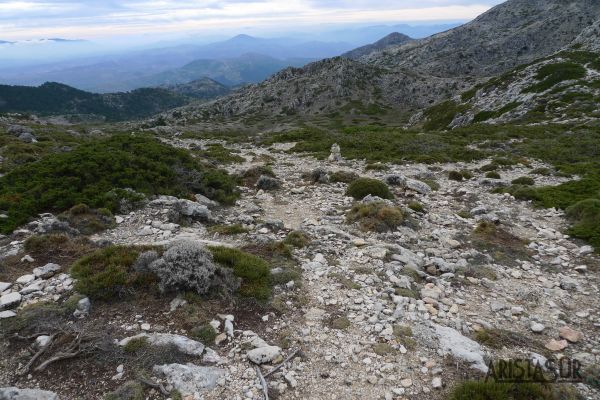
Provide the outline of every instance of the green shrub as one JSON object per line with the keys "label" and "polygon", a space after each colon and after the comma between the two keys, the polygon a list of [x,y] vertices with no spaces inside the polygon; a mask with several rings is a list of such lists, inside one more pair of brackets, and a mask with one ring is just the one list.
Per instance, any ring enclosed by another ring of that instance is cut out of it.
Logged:
{"label": "green shrub", "polygon": [[193,328],[190,332],[191,336],[195,339],[201,342],[207,346],[211,346],[215,343],[215,339],[217,335],[217,331],[209,324],[207,323],[200,326]]}
{"label": "green shrub", "polygon": [[165,194],[186,197],[195,193],[201,193],[212,199],[228,204],[233,203],[238,196],[235,182],[226,172],[201,166],[186,150],[173,148],[155,139],[144,136],[117,135],[110,138],[92,141],[75,148],[72,152],[52,154],[39,161],[17,168],[0,178],[0,210],[6,211],[9,218],[0,220],[0,232],[9,233],[41,212],[62,212],[78,204],[86,204],[92,208],[107,208],[113,212],[119,209],[121,198],[127,188],[149,195]]}
{"label": "green shrub", "polygon": [[440,186],[438,182],[434,179],[422,179],[421,181],[429,186],[432,190],[433,191],[438,191],[440,188]]}
{"label": "green shrub", "polygon": [[359,175],[353,172],[345,171],[336,171],[330,174],[330,182],[337,183],[337,182],[344,183],[350,183],[358,179]]}
{"label": "green shrub", "polygon": [[128,341],[124,347],[123,345],[123,350],[128,353],[135,353],[143,349],[147,349],[150,345],[147,338],[145,337],[138,337],[140,338],[135,338]]}
{"label": "green shrub", "polygon": [[470,107],[467,105],[460,105],[453,101],[450,100],[442,102],[431,107],[423,112],[426,119],[424,126],[425,130],[431,130],[446,129],[453,120],[457,114],[467,111]]}
{"label": "green shrub", "polygon": [[250,168],[242,173],[241,177],[243,181],[246,186],[254,186],[257,182],[261,176],[266,176],[270,177],[275,178],[276,176],[271,167],[267,165],[261,165],[255,166]]}
{"label": "green shrub", "polygon": [[222,235],[234,235],[241,234],[250,232],[240,224],[234,224],[232,225],[216,225],[208,227],[208,231],[212,233],[216,233]]}
{"label": "green shrub", "polygon": [[501,177],[499,173],[495,171],[491,171],[486,173],[485,177],[491,179],[501,179]]}
{"label": "green shrub", "polygon": [[530,171],[530,174],[545,176],[549,176],[552,175],[552,171],[548,168],[542,167],[538,168],[537,168]]}
{"label": "green shrub", "polygon": [[548,64],[539,69],[536,78],[539,82],[525,89],[524,92],[542,92],[553,87],[554,86],[559,83],[568,80],[580,79],[586,76],[586,68],[574,62],[561,62],[563,63]]}
{"label": "green shrub", "polygon": [[71,268],[71,275],[77,279],[75,289],[93,299],[110,300],[126,297],[137,288],[143,288],[156,287],[157,280],[155,276],[145,273],[139,273],[133,270],[133,266],[140,253],[147,249],[139,247],[111,246],[97,251],[90,255],[86,256],[75,262]]}
{"label": "green shrub", "polygon": [[531,186],[535,185],[535,181],[533,178],[525,176],[512,180],[514,181],[510,182],[514,185],[518,185]]}
{"label": "green shrub", "polygon": [[352,197],[357,200],[361,200],[368,195],[377,196],[383,199],[392,199],[393,195],[386,184],[379,180],[367,178],[359,178],[350,184],[347,190],[346,195]]}
{"label": "green shrub", "polygon": [[270,277],[270,268],[267,262],[260,258],[237,249],[222,247],[211,247],[210,249],[216,262],[224,266],[233,270],[234,275],[242,279],[242,282],[239,290],[239,294],[246,297],[253,297],[260,300],[266,300],[271,296]]}
{"label": "green shrub", "polygon": [[460,181],[464,180],[463,179],[463,175],[458,171],[449,171],[448,176],[449,180]]}
{"label": "green shrub", "polygon": [[420,202],[416,201],[412,201],[408,203],[408,208],[409,208],[414,211],[419,213],[423,213],[425,209],[424,208],[424,207]]}
{"label": "green shrub", "polygon": [[359,222],[362,229],[367,231],[384,232],[394,230],[404,222],[404,214],[399,208],[389,206],[382,202],[373,202],[371,203],[358,203],[354,205],[347,215],[347,222],[350,223]]}
{"label": "green shrub", "polygon": [[600,249],[600,199],[588,199],[579,202],[570,207],[566,211],[568,217],[573,221],[573,225],[569,229],[568,233],[573,236],[587,241],[597,249]]}
{"label": "green shrub", "polygon": [[490,163],[485,165],[480,168],[480,171],[484,172],[488,172],[495,171],[498,169],[498,165],[494,163]]}
{"label": "green shrub", "polygon": [[207,159],[214,163],[224,164],[243,163],[245,160],[245,158],[239,155],[235,154],[237,151],[226,148],[220,144],[208,144],[205,150],[198,150],[193,152],[203,159]]}
{"label": "green shrub", "polygon": [[293,231],[289,233],[284,241],[285,244],[298,248],[302,248],[308,246],[311,242],[310,238],[302,231]]}
{"label": "green shrub", "polygon": [[68,222],[70,226],[76,229],[84,235],[89,235],[103,231],[114,226],[114,218],[109,209],[102,209],[94,210],[84,204],[77,204],[68,211],[60,215],[59,218]]}
{"label": "green shrub", "polygon": [[466,169],[463,169],[459,171],[465,180],[469,180],[473,178],[474,176],[472,172]]}

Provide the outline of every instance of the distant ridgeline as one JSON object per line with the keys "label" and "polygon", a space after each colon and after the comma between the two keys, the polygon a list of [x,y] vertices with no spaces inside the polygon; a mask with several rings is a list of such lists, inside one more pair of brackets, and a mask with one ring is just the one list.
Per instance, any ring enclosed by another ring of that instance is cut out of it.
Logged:
{"label": "distant ridgeline", "polygon": [[57,83],[46,83],[38,87],[0,85],[0,113],[14,112],[44,115],[92,115],[100,117],[108,121],[119,121],[144,118],[174,108],[190,103],[190,98],[163,88],[145,88],[122,93],[106,94],[95,94],[76,89],[69,86]]}

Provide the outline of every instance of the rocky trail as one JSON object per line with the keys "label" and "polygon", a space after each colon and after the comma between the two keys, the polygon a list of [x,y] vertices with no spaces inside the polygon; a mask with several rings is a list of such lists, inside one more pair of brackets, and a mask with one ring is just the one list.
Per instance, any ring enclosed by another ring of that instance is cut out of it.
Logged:
{"label": "rocky trail", "polygon": [[[269,148],[225,144],[247,160],[229,167],[232,172],[240,172],[273,159],[271,167],[281,186],[278,190],[258,190],[252,186],[243,188],[242,198],[232,207],[215,207],[210,212],[210,220],[225,225],[242,224],[250,232],[232,236],[213,234],[201,222],[185,227],[170,223],[167,216],[176,199],[162,198],[117,219],[117,226],[92,237],[94,241],[108,241],[118,244],[164,244],[186,239],[237,247],[285,239],[290,231],[303,231],[312,241],[307,247],[293,250],[293,259],[302,272],[301,284],[291,281],[276,288],[277,306],[260,315],[213,315],[211,324],[218,330],[217,345],[198,348],[170,318],[169,311],[178,307],[177,299],[159,311],[124,310],[108,322],[123,339],[140,334],[158,342],[174,342],[193,358],[190,363],[155,367],[153,378],[168,390],[175,388],[187,399],[264,399],[262,374],[274,399],[444,399],[455,382],[486,373],[489,362],[507,358],[540,360],[559,355],[576,359],[585,365],[598,364],[600,356],[600,281],[600,261],[591,248],[562,234],[567,225],[563,212],[536,208],[509,195],[490,193],[497,181],[479,177],[458,182],[448,179],[448,170],[476,170],[488,162],[437,165],[434,169],[424,164],[392,165],[384,171],[366,170],[364,161],[322,161],[309,156],[284,152],[293,145],[279,145]],[[345,195],[348,184],[307,181],[306,173],[320,169],[322,176],[341,170],[387,181],[396,197],[389,202],[407,214],[402,227],[387,233],[366,232],[345,219],[355,200]],[[2,291],[2,304],[18,296],[22,304],[56,296],[47,280],[37,281],[38,290],[26,290],[40,274],[17,282]],[[525,175],[535,165],[501,171],[505,182]],[[181,148],[204,147],[208,141],[171,139],[170,143]],[[578,382],[576,389],[589,399],[600,399],[600,391]],[[539,185],[561,184],[566,178],[545,175],[537,180]],[[132,378],[132,372],[121,367],[114,372],[117,383]],[[62,279],[64,291],[72,290],[71,278],[65,273],[48,280]],[[483,221],[496,229],[490,237],[477,230]],[[10,373],[2,372],[0,383],[11,384]],[[410,202],[421,203],[423,212],[408,209]],[[421,180],[436,181],[440,189],[433,190]],[[19,249],[22,242],[14,241],[5,248]],[[43,380],[34,380],[32,385],[47,388]],[[153,390],[157,399],[161,389]],[[59,392],[60,398],[72,398]]]}

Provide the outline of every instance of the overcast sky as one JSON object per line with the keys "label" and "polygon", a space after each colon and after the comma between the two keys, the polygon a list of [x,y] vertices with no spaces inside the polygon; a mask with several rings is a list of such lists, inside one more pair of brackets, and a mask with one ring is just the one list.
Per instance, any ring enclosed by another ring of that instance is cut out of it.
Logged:
{"label": "overcast sky", "polygon": [[216,32],[254,29],[261,30],[269,29],[298,28],[323,24],[334,25],[413,22],[424,21],[443,21],[470,20],[503,0],[254,0],[127,0],[123,1],[109,0],[0,0],[0,39],[11,40],[52,37],[89,39],[123,35],[155,34],[159,33],[170,34],[186,32]]}

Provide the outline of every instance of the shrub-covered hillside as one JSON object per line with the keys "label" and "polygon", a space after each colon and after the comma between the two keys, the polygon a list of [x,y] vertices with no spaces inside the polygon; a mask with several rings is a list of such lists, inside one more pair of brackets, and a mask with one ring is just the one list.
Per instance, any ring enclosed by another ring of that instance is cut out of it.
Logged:
{"label": "shrub-covered hillside", "polygon": [[38,161],[16,168],[0,179],[0,213],[5,213],[9,218],[0,219],[0,232],[10,232],[40,212],[62,212],[77,204],[86,204],[94,208],[116,209],[121,198],[133,196],[132,192],[123,189],[132,189],[136,192],[148,195],[164,194],[185,197],[198,193],[224,203],[230,203],[236,199],[235,182],[226,172],[201,164],[186,151],[168,146],[155,139],[143,136],[116,135],[110,138],[92,141],[66,153],[52,154]]}
{"label": "shrub-covered hillside", "polygon": [[189,98],[168,90],[157,88],[150,88],[138,89],[130,92],[107,94],[95,94],[76,89],[69,86],[57,83],[46,83],[38,87],[0,85],[0,113],[5,112],[33,113],[41,115],[64,115],[79,114],[103,117],[108,121],[118,121],[148,117],[169,109],[175,108],[189,103]]}

